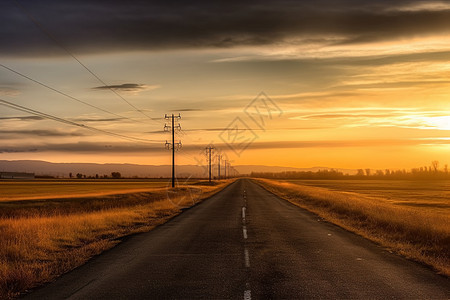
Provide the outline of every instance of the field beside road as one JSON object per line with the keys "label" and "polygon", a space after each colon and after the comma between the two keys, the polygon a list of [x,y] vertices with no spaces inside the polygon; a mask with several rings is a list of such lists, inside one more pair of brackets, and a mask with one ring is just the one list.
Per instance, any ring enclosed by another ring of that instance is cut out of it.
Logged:
{"label": "field beside road", "polygon": [[[6,180],[0,181],[0,202],[20,200],[69,198],[93,196],[99,196],[123,193],[141,192],[158,188],[163,188],[167,187],[169,183],[167,179],[153,179],[131,180],[124,179],[106,180],[101,179],[91,180],[87,179],[79,180],[38,180],[20,181]],[[193,184],[196,181],[192,180]]]}
{"label": "field beside road", "polygon": [[115,180],[93,181],[46,180],[42,181],[0,181],[0,299],[11,298],[28,289],[48,281],[84,263],[91,257],[119,243],[121,238],[132,233],[147,231],[180,213],[182,208],[191,206],[221,190],[231,182],[230,180],[211,185],[201,181],[193,181],[187,182],[174,189],[168,187],[168,180]]}
{"label": "field beside road", "polygon": [[393,204],[397,206],[404,206],[422,211],[426,210],[435,213],[450,214],[450,180],[429,180],[417,181],[395,180],[289,180],[288,182],[302,185],[320,187],[335,191],[342,192],[349,194],[360,195],[384,202]]}
{"label": "field beside road", "polygon": [[256,179],[256,181],[268,190],[298,206],[313,212],[325,220],[336,224],[348,230],[359,234],[408,258],[427,264],[442,274],[450,276],[450,181],[399,181],[345,180],[278,180]]}

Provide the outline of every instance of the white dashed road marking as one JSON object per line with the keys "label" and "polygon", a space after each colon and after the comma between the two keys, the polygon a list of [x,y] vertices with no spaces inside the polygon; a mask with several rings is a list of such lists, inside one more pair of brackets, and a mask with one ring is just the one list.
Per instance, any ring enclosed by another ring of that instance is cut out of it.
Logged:
{"label": "white dashed road marking", "polygon": [[[243,228],[242,228],[244,240],[247,240],[248,236],[247,234],[246,219],[246,211],[247,201],[246,190],[244,190],[243,197],[244,201],[244,205],[242,208],[242,220]],[[245,266],[246,268],[250,268],[250,259],[249,252],[246,246],[244,246],[244,254]],[[250,286],[249,282],[246,282],[246,288],[244,292],[244,300],[251,300],[251,293]]]}
{"label": "white dashed road marking", "polygon": [[250,266],[250,261],[248,249],[245,248],[244,253],[245,263],[245,265],[248,269]]}

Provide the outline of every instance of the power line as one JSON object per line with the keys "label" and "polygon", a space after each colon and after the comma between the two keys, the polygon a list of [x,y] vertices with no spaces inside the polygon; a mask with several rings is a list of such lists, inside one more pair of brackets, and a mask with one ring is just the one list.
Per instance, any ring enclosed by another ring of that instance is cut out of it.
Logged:
{"label": "power line", "polygon": [[36,19],[27,11],[25,7],[16,0],[12,0],[16,5],[28,18],[31,22],[49,38],[57,45],[61,48],[94,77],[106,88],[112,92],[135,110],[143,115],[153,121],[157,120],[153,118],[127,100],[107,84],[97,75],[81,61],[66,47],[53,35]]}
{"label": "power line", "polygon": [[132,141],[144,143],[160,142],[162,141],[144,139],[133,137],[128,136],[108,131],[79,123],[55,116],[45,113],[10,102],[0,98],[0,105],[1,105],[20,111],[42,117],[43,118],[56,121],[65,124],[79,127],[96,132],[102,133],[111,136]]}
{"label": "power line", "polygon": [[91,107],[104,112],[115,116],[124,119],[130,120],[134,122],[141,122],[115,113],[102,108],[91,104],[85,101],[79,99],[50,86],[30,77],[22,73],[2,64],[0,64],[0,66],[20,76],[40,85],[57,93],[66,97],[70,99]]}

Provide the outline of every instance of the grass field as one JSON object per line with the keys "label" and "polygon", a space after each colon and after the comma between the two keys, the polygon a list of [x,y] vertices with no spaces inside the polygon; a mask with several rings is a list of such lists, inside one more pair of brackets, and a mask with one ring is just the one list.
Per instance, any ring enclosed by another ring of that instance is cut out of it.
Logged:
{"label": "grass field", "polygon": [[35,199],[44,199],[67,198],[108,195],[122,193],[141,192],[158,188],[163,188],[167,187],[169,183],[168,179],[134,180],[119,179],[115,180],[44,180],[22,181],[14,181],[6,180],[0,181],[0,201],[28,200]]}
{"label": "grass field", "polygon": [[147,231],[180,213],[182,207],[188,207],[214,194],[229,184],[232,180],[222,181],[210,186],[207,182],[193,181],[173,189],[167,187],[168,180],[142,181],[110,180],[102,182],[52,180],[48,181],[24,181],[16,182],[6,181],[0,182],[1,199],[0,208],[0,299],[10,299],[33,287],[52,280],[56,277],[82,264],[91,257],[117,244],[121,237],[134,233]]}
{"label": "grass field", "polygon": [[321,187],[331,190],[368,197],[397,205],[425,210],[430,210],[434,212],[439,212],[450,216],[450,181],[446,180],[428,181],[413,181],[391,180],[287,180],[290,182],[299,185],[303,185]]}
{"label": "grass field", "polygon": [[315,213],[322,219],[326,220],[365,237],[387,248],[408,258],[427,264],[442,274],[450,276],[450,199],[449,194],[450,182],[446,181],[427,182],[415,181],[330,180],[294,180],[282,181],[262,179],[254,179],[268,190],[289,201],[296,205]]}

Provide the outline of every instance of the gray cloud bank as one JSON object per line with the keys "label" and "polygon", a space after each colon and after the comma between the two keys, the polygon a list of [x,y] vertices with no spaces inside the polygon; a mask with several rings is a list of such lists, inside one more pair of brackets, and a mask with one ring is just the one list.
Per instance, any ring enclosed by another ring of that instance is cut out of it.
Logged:
{"label": "gray cloud bank", "polygon": [[0,130],[0,136],[4,137],[7,136],[21,137],[26,136],[33,136],[58,137],[78,137],[85,136],[84,134],[77,132],[62,132],[54,130]]}
{"label": "gray cloud bank", "polygon": [[353,0],[279,1],[272,0],[252,1],[134,1],[90,1],[70,0],[66,1],[46,0],[39,1],[19,0],[20,6],[14,5],[14,1],[1,1],[0,6],[0,41],[0,54],[12,56],[25,55],[33,56],[64,55],[63,51],[30,20],[37,20],[39,25],[69,49],[78,53],[89,53],[131,50],[146,50],[217,47],[222,48],[250,45],[263,45],[285,43],[302,43],[317,42],[327,44],[341,44],[371,42],[436,34],[450,32],[450,11],[446,6],[433,9],[416,9],[425,1],[410,0],[386,1]]}
{"label": "gray cloud bank", "polygon": [[109,89],[128,91],[137,91],[142,90],[147,88],[147,86],[143,84],[129,83],[124,83],[126,84],[113,85],[101,86],[95,87],[92,89],[99,90],[111,90]]}
{"label": "gray cloud bank", "polygon": [[[0,147],[0,153],[43,152],[47,152],[105,154],[118,153],[128,154],[137,153],[166,153],[167,151],[161,147],[161,143],[147,144],[135,144],[117,143],[105,144],[86,142],[79,142],[77,143],[68,143],[54,144],[50,143],[44,144],[37,144],[22,146],[4,145]],[[368,140],[344,140],[340,141],[336,140],[312,141],[288,141],[258,142],[252,143],[248,149],[290,149],[313,148],[341,148],[364,147],[406,146],[414,146],[426,144],[431,145],[448,145],[450,141],[444,139],[434,138],[429,139],[388,139],[382,140],[378,139]],[[196,154],[203,153],[206,145],[187,145],[183,146],[182,151]],[[228,149],[226,144],[220,143],[214,143],[215,149]]]}

